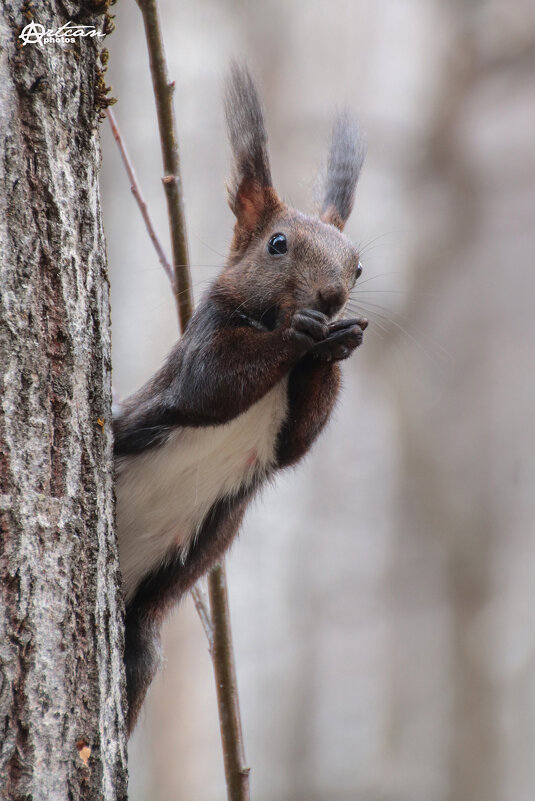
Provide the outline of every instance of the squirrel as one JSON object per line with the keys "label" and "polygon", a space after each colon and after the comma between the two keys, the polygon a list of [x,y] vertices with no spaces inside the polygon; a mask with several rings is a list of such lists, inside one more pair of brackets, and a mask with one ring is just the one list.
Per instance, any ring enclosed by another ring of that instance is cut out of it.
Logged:
{"label": "squirrel", "polygon": [[272,184],[262,106],[252,79],[246,67],[233,64],[226,84],[225,109],[233,160],[227,199],[236,219],[227,262],[200,302],[184,332],[159,371],[145,385],[121,404],[114,421],[118,543],[125,602],[125,655],[129,733],[133,731],[142,703],[160,661],[159,629],[164,615],[222,555],[236,536],[247,505],[260,487],[280,470],[295,464],[305,455],[329,418],[340,388],[340,365],[361,343],[368,320],[340,318],[361,269],[358,250],[342,232],[353,206],[355,189],[365,154],[356,122],[347,111],[335,117],[319,215],[309,216],[288,206],[279,197]]}

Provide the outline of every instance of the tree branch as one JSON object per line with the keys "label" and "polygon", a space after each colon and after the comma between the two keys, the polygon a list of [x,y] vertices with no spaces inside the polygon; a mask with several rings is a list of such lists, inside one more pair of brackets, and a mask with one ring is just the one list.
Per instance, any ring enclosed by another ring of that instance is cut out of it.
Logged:
{"label": "tree branch", "polygon": [[209,580],[209,591],[212,621],[213,638],[212,657],[220,715],[220,723],[228,798],[234,801],[249,801],[249,778],[250,768],[246,767],[234,659],[225,567],[222,561],[212,569]]}
{"label": "tree branch", "polygon": [[119,130],[115,117],[109,106],[105,111],[114,137],[131,184],[131,190],[137,203],[144,221],[151,240],[156,250],[160,262],[172,285],[174,285],[174,271],[167,258],[155,230],[145,201],[138,183],[134,168],[131,162],[122,137]]}
{"label": "tree branch", "polygon": [[173,257],[174,277],[174,290],[179,316],[181,331],[185,329],[193,312],[193,302],[186,231],[177,136],[173,104],[174,83],[169,80],[162,37],[157,0],[137,0],[143,17],[149,55],[150,67],[156,104],[159,128],[164,171],[163,184],[166,196]]}
{"label": "tree branch", "polygon": [[212,622],[209,609],[206,604],[204,594],[197,583],[192,587],[191,592],[192,597],[198,614],[206,634],[208,640],[210,653],[212,656],[213,642],[213,631]]}
{"label": "tree branch", "polygon": [[[184,213],[177,134],[172,99],[175,82],[169,81],[162,37],[157,0],[137,0],[143,16],[158,117],[164,172],[163,183],[166,195],[173,253],[174,289],[181,331],[184,331],[192,315],[193,301]],[[232,641],[227,589],[224,563],[220,562],[211,572],[208,579],[211,615],[206,608],[199,590],[195,587],[192,593],[196,607],[208,637],[216,684],[228,799],[232,801],[249,801],[249,770],[245,765],[242,731]]]}

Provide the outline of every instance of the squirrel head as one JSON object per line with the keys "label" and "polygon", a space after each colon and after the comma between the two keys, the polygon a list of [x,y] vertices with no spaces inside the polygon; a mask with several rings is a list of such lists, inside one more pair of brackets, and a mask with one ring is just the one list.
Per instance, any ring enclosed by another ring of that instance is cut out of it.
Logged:
{"label": "squirrel head", "polygon": [[318,215],[310,216],[288,206],[279,197],[272,184],[263,114],[256,88],[246,68],[233,64],[227,81],[225,110],[233,158],[232,174],[228,187],[229,204],[236,218],[234,233],[226,268],[218,282],[220,290],[234,299],[241,312],[267,328],[274,328],[288,315],[299,309],[317,309],[333,319],[341,312],[361,271],[358,250],[342,232],[352,209],[356,185],[364,158],[364,149],[356,120],[346,111],[335,117]]}

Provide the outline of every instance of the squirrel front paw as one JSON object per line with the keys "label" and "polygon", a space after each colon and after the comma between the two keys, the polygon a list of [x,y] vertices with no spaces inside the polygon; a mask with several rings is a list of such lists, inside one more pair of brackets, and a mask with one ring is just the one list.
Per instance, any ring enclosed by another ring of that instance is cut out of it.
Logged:
{"label": "squirrel front paw", "polygon": [[325,340],[329,333],[329,326],[328,319],[326,315],[318,311],[310,309],[304,309],[294,313],[290,320],[290,324],[285,333],[300,355],[302,355],[310,351],[319,343]]}
{"label": "squirrel front paw", "polygon": [[336,361],[348,358],[355,348],[362,344],[363,332],[367,328],[368,322],[365,318],[354,318],[356,319],[341,320],[328,324],[328,332],[324,339],[313,346],[311,350],[311,355],[320,360],[325,361]]}

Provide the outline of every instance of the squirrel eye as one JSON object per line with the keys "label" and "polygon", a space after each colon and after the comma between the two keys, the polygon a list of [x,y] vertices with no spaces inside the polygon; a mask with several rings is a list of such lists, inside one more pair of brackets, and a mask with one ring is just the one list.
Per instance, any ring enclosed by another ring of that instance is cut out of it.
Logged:
{"label": "squirrel eye", "polygon": [[285,235],[279,233],[273,235],[269,240],[267,245],[267,249],[270,255],[281,255],[287,253],[287,241]]}
{"label": "squirrel eye", "polygon": [[359,261],[357,266],[355,275],[357,280],[361,275],[363,270],[363,268],[361,262]]}

